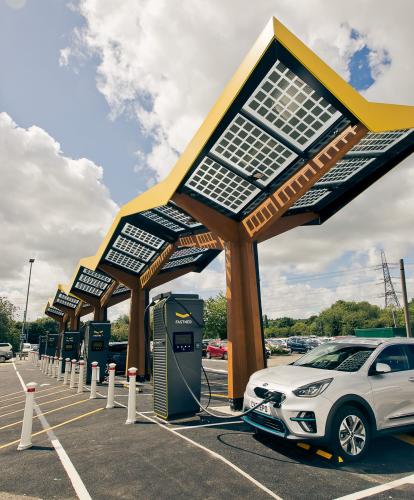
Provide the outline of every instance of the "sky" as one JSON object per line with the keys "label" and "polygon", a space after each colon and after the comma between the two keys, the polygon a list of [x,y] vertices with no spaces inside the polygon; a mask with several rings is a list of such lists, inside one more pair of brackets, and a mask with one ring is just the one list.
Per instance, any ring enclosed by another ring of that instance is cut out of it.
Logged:
{"label": "sky", "polygon": [[[0,296],[7,296],[18,308],[17,319],[22,317],[28,276],[28,258],[35,258],[28,314],[29,320],[41,316],[48,298],[55,294],[57,283],[68,281],[80,258],[94,254],[119,207],[165,177],[204,119],[225,85],[271,16],[275,16],[369,100],[414,105],[414,66],[411,52],[414,40],[411,22],[414,12],[413,1],[339,0],[183,0],[179,2],[151,0],[0,0],[0,255]],[[406,259],[409,296],[414,287],[414,238],[410,230],[414,203],[414,158],[409,158],[323,225],[296,229],[260,245],[259,254],[263,309],[269,316],[309,317],[338,300],[364,300],[383,305],[379,250],[384,249],[390,262]],[[192,274],[168,284],[170,290],[213,296],[225,287],[222,255],[201,274]],[[128,303],[110,309],[111,319],[128,310]],[[392,266],[392,275],[398,278],[398,267]]]}

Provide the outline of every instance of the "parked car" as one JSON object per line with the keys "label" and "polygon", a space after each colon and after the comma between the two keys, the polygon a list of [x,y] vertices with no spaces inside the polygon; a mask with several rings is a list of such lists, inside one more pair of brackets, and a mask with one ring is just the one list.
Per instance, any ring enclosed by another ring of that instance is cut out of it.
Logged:
{"label": "parked car", "polygon": [[206,356],[207,359],[214,358],[218,358],[226,360],[228,359],[227,344],[227,342],[223,341],[211,341],[207,347]]}
{"label": "parked car", "polygon": [[13,358],[13,354],[12,345],[9,343],[0,343],[0,361],[1,363]]}
{"label": "parked car", "polygon": [[286,341],[281,339],[269,339],[268,342],[270,344],[271,350],[273,353],[278,354],[287,354],[291,353],[291,350],[287,345]]}
{"label": "parked car", "polygon": [[291,350],[291,352],[304,353],[308,352],[311,348],[311,346],[310,346],[305,338],[297,337],[292,337],[287,340],[287,345]]}
{"label": "parked car", "polygon": [[290,365],[270,368],[258,371],[251,376],[244,395],[244,411],[262,402],[271,391],[273,401],[264,403],[252,412],[242,418],[257,430],[292,440],[309,440],[328,443],[336,454],[349,461],[356,461],[364,456],[372,439],[380,434],[392,432],[406,432],[414,429],[414,339],[398,338],[348,338],[330,342],[317,347]]}
{"label": "parked car", "polygon": [[267,345],[269,344],[265,342],[265,355],[267,359],[270,358],[271,354],[271,349],[270,345]]}
{"label": "parked car", "polygon": [[29,343],[23,343],[22,346],[21,352],[24,353],[29,353],[31,350],[31,344]]}

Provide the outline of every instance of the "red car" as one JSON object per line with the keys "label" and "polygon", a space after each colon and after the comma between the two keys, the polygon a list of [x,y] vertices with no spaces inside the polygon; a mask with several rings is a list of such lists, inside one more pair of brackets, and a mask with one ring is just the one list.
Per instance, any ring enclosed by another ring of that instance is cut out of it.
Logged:
{"label": "red car", "polygon": [[226,360],[228,359],[227,344],[227,342],[221,341],[212,341],[207,347],[206,357],[207,359],[214,358],[218,358]]}

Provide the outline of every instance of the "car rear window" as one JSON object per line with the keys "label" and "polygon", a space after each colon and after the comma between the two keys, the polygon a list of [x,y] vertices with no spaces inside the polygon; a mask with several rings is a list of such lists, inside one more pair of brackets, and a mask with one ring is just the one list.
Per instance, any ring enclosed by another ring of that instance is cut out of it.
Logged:
{"label": "car rear window", "polygon": [[344,371],[347,372],[354,372],[360,369],[374,350],[373,346],[337,343],[324,344],[316,348],[292,364],[294,365],[320,369]]}

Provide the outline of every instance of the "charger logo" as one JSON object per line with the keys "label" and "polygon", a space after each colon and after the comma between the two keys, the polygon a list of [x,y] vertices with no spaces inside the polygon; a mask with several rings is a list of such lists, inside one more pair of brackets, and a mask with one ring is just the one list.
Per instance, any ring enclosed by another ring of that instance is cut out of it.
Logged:
{"label": "charger logo", "polygon": [[191,317],[191,314],[187,313],[183,314],[183,313],[176,312],[175,314],[177,318],[181,318],[175,320],[175,324],[181,325],[184,324],[190,324],[192,323],[192,319],[186,319]]}

